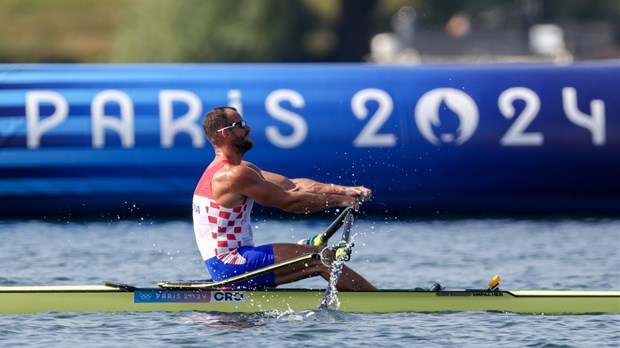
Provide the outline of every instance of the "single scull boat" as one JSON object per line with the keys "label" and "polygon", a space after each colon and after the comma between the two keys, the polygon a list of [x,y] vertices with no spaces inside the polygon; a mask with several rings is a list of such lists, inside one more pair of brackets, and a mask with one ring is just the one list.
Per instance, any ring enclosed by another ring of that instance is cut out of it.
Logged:
{"label": "single scull boat", "polygon": [[[144,288],[109,283],[105,285],[71,286],[0,287],[0,314],[15,314],[45,312],[97,312],[190,311],[240,312],[299,311],[316,309],[326,290],[315,289],[289,289],[281,288],[250,291],[240,290],[211,290]],[[620,313],[620,291],[508,291],[481,289],[446,289],[438,291],[418,290],[386,290],[362,292],[338,291],[340,311],[363,313],[488,311],[524,313],[553,314]]]}
{"label": "single scull boat", "polygon": [[[125,284],[108,282],[101,285],[69,286],[10,286],[0,287],[0,314],[17,314],[47,312],[124,312],[169,311],[258,312],[315,310],[320,302],[319,308],[324,308],[333,292],[319,289],[270,288],[257,290],[231,289],[230,284],[311,259],[334,260],[335,248],[325,248],[321,253],[305,255],[221,281],[160,282],[158,288],[141,288]],[[547,290],[533,291],[505,291],[499,289],[500,277],[496,276],[489,282],[489,287],[484,289],[446,289],[440,286],[434,286],[429,289],[361,291],[337,291],[339,310],[348,312],[367,313],[486,311],[543,314],[620,313],[620,291],[551,291]],[[349,252],[353,245],[347,243],[353,210],[347,207],[324,233],[327,239],[344,224],[345,230],[338,248]],[[329,257],[325,252],[334,254]]]}

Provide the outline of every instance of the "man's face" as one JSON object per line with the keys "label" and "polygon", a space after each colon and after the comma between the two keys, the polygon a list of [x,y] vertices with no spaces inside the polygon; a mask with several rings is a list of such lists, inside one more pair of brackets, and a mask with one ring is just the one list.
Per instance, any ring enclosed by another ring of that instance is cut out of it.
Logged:
{"label": "man's face", "polygon": [[[233,143],[240,152],[245,153],[254,147],[254,143],[249,137],[251,129],[248,125],[242,127],[238,124],[229,130],[233,136],[232,141]],[[243,119],[240,114],[236,112],[232,112],[229,116],[231,123],[241,122]]]}

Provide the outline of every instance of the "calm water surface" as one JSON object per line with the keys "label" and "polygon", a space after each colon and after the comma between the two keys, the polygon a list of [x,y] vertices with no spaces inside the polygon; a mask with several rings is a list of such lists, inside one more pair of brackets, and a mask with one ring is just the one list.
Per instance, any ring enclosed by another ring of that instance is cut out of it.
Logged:
{"label": "calm water surface", "polygon": [[[514,347],[615,347],[620,345],[620,314],[595,315],[545,316],[502,313],[448,313],[428,314],[408,313],[375,315],[342,313],[336,310],[324,310],[309,316],[306,312],[247,314],[227,314],[192,312],[172,313],[50,313],[0,316],[0,345],[4,347],[66,347],[78,344],[93,347],[127,346],[144,347],[203,347],[217,344],[286,347],[356,347],[360,346],[399,347],[421,346],[430,347],[495,347],[499,345]],[[422,221],[360,217],[356,223],[355,252],[349,264],[380,288],[401,288],[426,287],[435,282],[451,287],[483,287],[494,274],[502,275],[502,289],[620,290],[620,219],[470,219]],[[0,285],[52,285],[97,284],[107,280],[150,286],[162,279],[195,279],[208,277],[194,243],[191,223],[187,221],[119,220],[109,221],[71,222],[61,221],[0,221]],[[323,230],[329,224],[329,220],[282,220],[258,217],[253,225],[257,244],[275,241],[294,242]],[[324,288],[325,284],[321,279],[300,281],[297,286]]]}

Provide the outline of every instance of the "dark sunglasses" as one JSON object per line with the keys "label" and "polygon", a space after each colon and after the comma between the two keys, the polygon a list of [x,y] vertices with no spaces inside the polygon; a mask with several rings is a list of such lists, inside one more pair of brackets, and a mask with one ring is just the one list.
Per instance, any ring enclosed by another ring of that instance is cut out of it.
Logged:
{"label": "dark sunglasses", "polygon": [[219,132],[220,132],[227,129],[233,128],[238,125],[243,129],[245,129],[247,126],[247,122],[244,120],[241,121],[232,123],[231,125],[224,127],[216,131]]}

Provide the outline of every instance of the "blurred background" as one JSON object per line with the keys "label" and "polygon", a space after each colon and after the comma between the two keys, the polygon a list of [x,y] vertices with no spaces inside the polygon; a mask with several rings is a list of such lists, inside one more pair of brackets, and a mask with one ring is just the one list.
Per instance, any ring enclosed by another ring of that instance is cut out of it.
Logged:
{"label": "blurred background", "polygon": [[95,1],[73,0],[0,0],[0,63],[47,63],[52,62],[75,63],[222,62],[370,62],[411,64],[442,62],[493,62],[538,61],[568,62],[578,60],[620,58],[620,0],[294,0],[181,0],[117,0]]}
{"label": "blurred background", "polygon": [[66,214],[110,214],[139,208],[165,214],[185,214],[194,186],[212,152],[198,124],[208,108],[231,104],[252,117],[253,139],[262,149],[248,154],[248,160],[293,177],[312,177],[320,181],[367,185],[376,190],[375,200],[365,208],[382,213],[465,214],[533,213],[620,214],[620,27],[620,0],[102,0],[0,0],[0,202],[4,203],[0,216]]}

